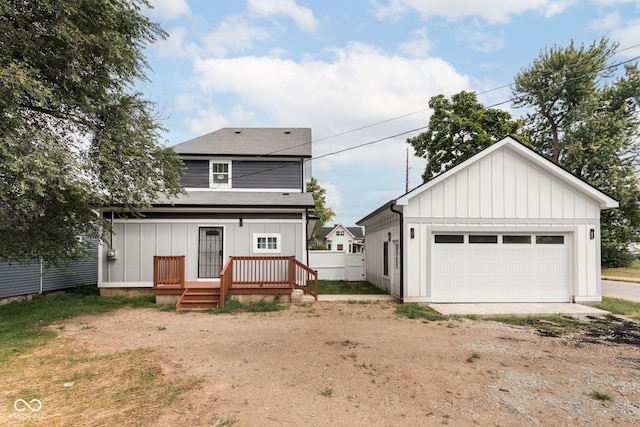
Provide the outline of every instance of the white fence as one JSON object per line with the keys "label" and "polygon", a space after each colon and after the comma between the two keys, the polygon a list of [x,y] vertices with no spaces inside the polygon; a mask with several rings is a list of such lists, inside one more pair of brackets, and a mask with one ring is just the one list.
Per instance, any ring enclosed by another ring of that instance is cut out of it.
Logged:
{"label": "white fence", "polygon": [[309,252],[309,266],[318,271],[318,278],[321,280],[338,280],[357,281],[364,280],[365,276],[364,263],[364,253],[350,253],[338,251],[313,250]]}

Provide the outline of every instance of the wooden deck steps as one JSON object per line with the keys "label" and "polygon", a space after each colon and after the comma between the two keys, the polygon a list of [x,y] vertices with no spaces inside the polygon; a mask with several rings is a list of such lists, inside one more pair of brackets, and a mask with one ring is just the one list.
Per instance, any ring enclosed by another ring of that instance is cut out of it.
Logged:
{"label": "wooden deck steps", "polygon": [[220,303],[220,288],[211,288],[200,287],[196,288],[189,288],[185,289],[176,306],[176,310],[204,310],[218,307]]}

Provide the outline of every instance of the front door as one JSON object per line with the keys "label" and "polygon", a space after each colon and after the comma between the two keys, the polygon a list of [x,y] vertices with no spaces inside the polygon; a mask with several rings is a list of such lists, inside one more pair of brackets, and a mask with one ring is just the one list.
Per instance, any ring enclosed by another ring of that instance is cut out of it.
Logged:
{"label": "front door", "polygon": [[198,278],[219,278],[222,269],[223,251],[223,227],[201,227],[199,230],[199,246],[198,269]]}

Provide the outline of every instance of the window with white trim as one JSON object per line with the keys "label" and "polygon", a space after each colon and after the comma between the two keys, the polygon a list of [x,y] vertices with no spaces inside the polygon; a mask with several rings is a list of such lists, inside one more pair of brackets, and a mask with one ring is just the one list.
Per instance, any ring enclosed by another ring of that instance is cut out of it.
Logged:
{"label": "window with white trim", "polygon": [[231,188],[231,161],[210,160],[210,188]]}
{"label": "window with white trim", "polygon": [[281,251],[280,247],[281,237],[280,233],[255,233],[253,240],[253,249],[254,253],[280,253]]}
{"label": "window with white trim", "polygon": [[343,230],[340,230],[336,231],[336,236],[344,236],[344,232]]}

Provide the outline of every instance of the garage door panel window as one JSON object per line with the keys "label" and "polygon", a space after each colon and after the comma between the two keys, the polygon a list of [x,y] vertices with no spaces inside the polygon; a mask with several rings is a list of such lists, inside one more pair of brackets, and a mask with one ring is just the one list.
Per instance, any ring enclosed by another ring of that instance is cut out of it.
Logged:
{"label": "garage door panel window", "polygon": [[469,235],[469,243],[472,244],[497,244],[498,240],[497,235]]}
{"label": "garage door panel window", "polygon": [[564,236],[543,235],[540,235],[536,236],[536,244],[557,244],[561,245],[564,244]]}
{"label": "garage door panel window", "polygon": [[444,244],[456,244],[464,243],[464,236],[462,235],[435,235],[435,243]]}
{"label": "garage door panel window", "polygon": [[531,244],[532,240],[530,235],[503,235],[502,238],[502,243],[505,244]]}

